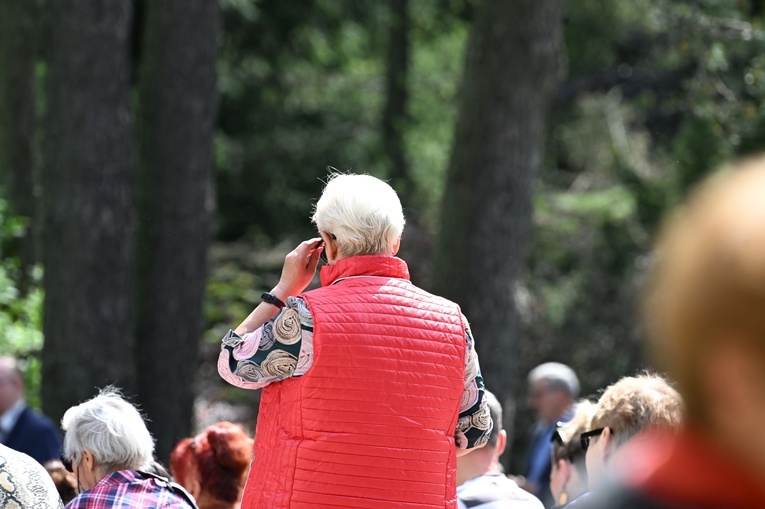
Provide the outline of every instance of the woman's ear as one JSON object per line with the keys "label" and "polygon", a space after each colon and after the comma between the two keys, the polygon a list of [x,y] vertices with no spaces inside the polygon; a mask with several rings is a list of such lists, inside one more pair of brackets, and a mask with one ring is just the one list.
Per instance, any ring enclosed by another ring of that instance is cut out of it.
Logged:
{"label": "woman's ear", "polygon": [[397,254],[400,248],[401,238],[401,236],[399,236],[393,246],[392,253],[391,255],[394,256]]}
{"label": "woman's ear", "polygon": [[613,448],[614,442],[614,436],[613,432],[610,427],[605,427],[599,439],[602,443],[602,447],[599,449],[602,451],[604,460],[610,457]]}
{"label": "woman's ear", "polygon": [[337,262],[338,258],[339,252],[337,245],[336,240],[332,235],[326,232],[321,231],[320,234],[324,242],[324,246],[323,248],[327,258],[327,262],[329,265],[333,265]]}
{"label": "woman's ear", "polygon": [[557,462],[557,468],[562,481],[561,485],[565,487],[565,486],[569,479],[571,475],[571,471],[573,467],[569,462],[564,459],[559,459]]}
{"label": "woman's ear", "polygon": [[201,494],[201,485],[199,481],[195,479],[188,482],[187,486],[184,486],[195,499],[198,500]]}
{"label": "woman's ear", "polygon": [[81,466],[85,468],[89,472],[95,472],[95,459],[92,453],[85,449],[82,453]]}

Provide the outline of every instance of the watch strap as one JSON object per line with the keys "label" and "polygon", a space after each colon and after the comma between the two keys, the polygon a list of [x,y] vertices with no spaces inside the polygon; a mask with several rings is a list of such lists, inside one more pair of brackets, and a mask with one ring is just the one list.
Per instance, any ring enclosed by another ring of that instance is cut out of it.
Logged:
{"label": "watch strap", "polygon": [[286,306],[285,302],[284,302],[274,295],[268,292],[264,292],[261,296],[261,299],[265,302],[275,306],[281,309]]}

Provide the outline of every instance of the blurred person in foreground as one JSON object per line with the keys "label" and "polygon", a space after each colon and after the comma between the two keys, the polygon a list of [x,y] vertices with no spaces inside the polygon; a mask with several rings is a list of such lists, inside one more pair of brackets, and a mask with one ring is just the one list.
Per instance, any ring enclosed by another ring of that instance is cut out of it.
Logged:
{"label": "blurred person in foreground", "polygon": [[621,465],[630,468],[636,456],[643,449],[651,445],[651,439],[647,438],[649,433],[656,432],[671,434],[678,432],[683,420],[683,400],[676,390],[661,376],[646,373],[632,377],[623,377],[605,390],[596,405],[590,424],[590,429],[580,434],[580,445],[586,453],[586,461],[589,489],[591,490],[566,506],[572,509],[588,508],[597,497],[609,480],[609,474]]}
{"label": "blurred person in foreground", "polygon": [[562,423],[554,434],[552,440],[550,486],[550,490],[557,507],[564,507],[588,491],[588,480],[585,457],[585,453],[581,445],[580,434],[590,429],[590,423],[594,410],[594,404],[587,400],[577,402],[574,415],[569,423]]}
{"label": "blurred person in foreground", "polygon": [[211,426],[195,437],[184,439],[178,443],[171,454],[170,465],[175,480],[186,488],[194,497],[200,509],[238,509],[241,504],[241,496],[248,468],[252,459],[253,441],[240,426],[227,422],[219,422]]}
{"label": "blurred person in foreground", "polygon": [[568,366],[558,362],[547,362],[536,367],[528,373],[529,403],[535,411],[538,420],[531,432],[525,477],[522,481],[522,487],[535,494],[548,508],[553,504],[549,488],[551,465],[551,439],[559,424],[570,420],[574,411],[574,403],[579,394],[580,384],[575,372]]}
{"label": "blurred person in foreground", "polygon": [[16,358],[9,356],[1,356],[0,361],[0,442],[11,448],[29,455],[42,464],[50,460],[59,459],[61,452],[61,441],[59,431],[53,422],[45,416],[34,411],[26,405],[24,398],[24,377]]}
{"label": "blurred person in foreground", "polygon": [[151,468],[153,463],[154,442],[138,410],[123,398],[117,389],[108,386],[93,398],[67,410],[62,419],[62,427],[65,432],[63,459],[69,470],[74,472],[80,494],[66,505],[67,509],[137,508],[158,507],[176,509],[195,509],[196,505],[191,497],[179,485],[145,471]]}
{"label": "blurred person in foreground", "polygon": [[63,509],[63,504],[54,485],[53,481],[43,466],[29,456],[0,444],[0,507],[7,509]]}
{"label": "blurred person in foreground", "polygon": [[515,482],[504,475],[499,459],[505,449],[507,441],[507,434],[503,427],[503,411],[499,402],[493,394],[487,390],[484,394],[488,404],[493,425],[492,431],[486,446],[457,458],[457,492],[460,509],[543,509],[543,505],[536,497],[519,487]]}
{"label": "blurred person in foreground", "polygon": [[[305,241],[287,256],[279,283],[241,325],[224,337],[218,367],[220,375],[233,385],[247,389],[263,389],[255,438],[255,452],[241,504],[244,508],[338,506],[374,508],[404,507],[411,508],[456,508],[456,456],[486,444],[492,427],[479,366],[468,323],[457,304],[426,292],[411,283],[406,262],[396,257],[404,225],[402,206],[394,190],[383,181],[368,175],[331,175],[312,216],[321,237]],[[315,274],[321,254],[328,260],[321,270],[321,288],[303,293]]]}
{"label": "blurred person in foreground", "polygon": [[600,508],[705,508],[748,509],[765,507],[765,436],[762,429],[765,418],[765,157],[744,160],[709,178],[695,190],[685,205],[669,218],[659,239],[644,302],[644,320],[656,362],[672,376],[685,400],[687,421],[680,434],[655,434],[632,456],[629,468],[622,471]]}

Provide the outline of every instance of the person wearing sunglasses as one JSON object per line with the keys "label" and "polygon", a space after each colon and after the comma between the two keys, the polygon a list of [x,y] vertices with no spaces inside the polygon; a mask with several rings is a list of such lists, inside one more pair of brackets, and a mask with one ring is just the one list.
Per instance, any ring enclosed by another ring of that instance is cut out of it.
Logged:
{"label": "person wearing sunglasses", "polygon": [[[430,509],[456,507],[456,457],[487,443],[492,427],[476,351],[467,321],[457,304],[419,289],[410,280],[407,262],[397,257],[405,221],[400,200],[390,185],[370,175],[332,174],[318,201],[312,218],[320,236],[304,241],[286,257],[280,281],[238,328],[224,336],[217,370],[226,381],[242,389],[262,389],[255,440],[255,453],[242,500],[242,508],[343,507]],[[321,288],[305,291],[314,276],[323,253],[328,261],[320,269]]]}
{"label": "person wearing sunglasses", "polygon": [[557,507],[562,508],[588,491],[588,484],[585,457],[585,452],[581,447],[580,434],[589,429],[590,421],[594,411],[594,404],[588,400],[582,400],[576,403],[574,417],[567,423],[560,423],[552,438],[550,485],[550,490]]}
{"label": "person wearing sunglasses", "polygon": [[73,471],[78,487],[79,494],[67,504],[66,509],[95,509],[141,507],[160,507],[168,509],[196,509],[196,505],[192,498],[176,484],[148,472],[153,462],[154,442],[137,408],[125,400],[116,388],[108,387],[101,390],[97,396],[66,411],[62,419],[62,427],[65,433],[62,460],[68,470]]}
{"label": "person wearing sunglasses", "polygon": [[589,488],[589,492],[570,503],[565,507],[572,509],[588,508],[596,498],[592,498],[611,480],[610,474],[620,465],[630,465],[632,452],[645,446],[645,433],[657,430],[667,430],[676,431],[680,428],[683,418],[683,401],[677,391],[662,377],[655,374],[646,373],[631,377],[623,377],[605,390],[597,402],[590,424],[590,428],[579,435],[579,444],[585,454]]}

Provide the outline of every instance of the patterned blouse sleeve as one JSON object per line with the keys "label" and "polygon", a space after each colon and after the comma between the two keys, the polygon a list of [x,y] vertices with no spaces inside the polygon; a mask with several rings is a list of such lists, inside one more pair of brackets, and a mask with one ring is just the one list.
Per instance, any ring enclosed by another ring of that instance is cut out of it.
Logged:
{"label": "patterned blouse sleeve", "polygon": [[284,308],[273,318],[257,330],[240,336],[230,330],[222,340],[221,351],[218,361],[218,370],[221,377],[231,384],[246,389],[260,389],[272,383],[281,381],[293,376],[301,376],[311,367],[313,358],[313,318],[304,300],[298,297],[289,297]]}
{"label": "patterned blouse sleeve", "polygon": [[479,362],[469,325],[464,315],[463,322],[465,326],[466,343],[465,364],[465,383],[457,426],[455,432],[455,445],[461,449],[469,449],[483,445],[488,441],[493,426],[488,405],[484,395],[484,383],[481,375]]}

